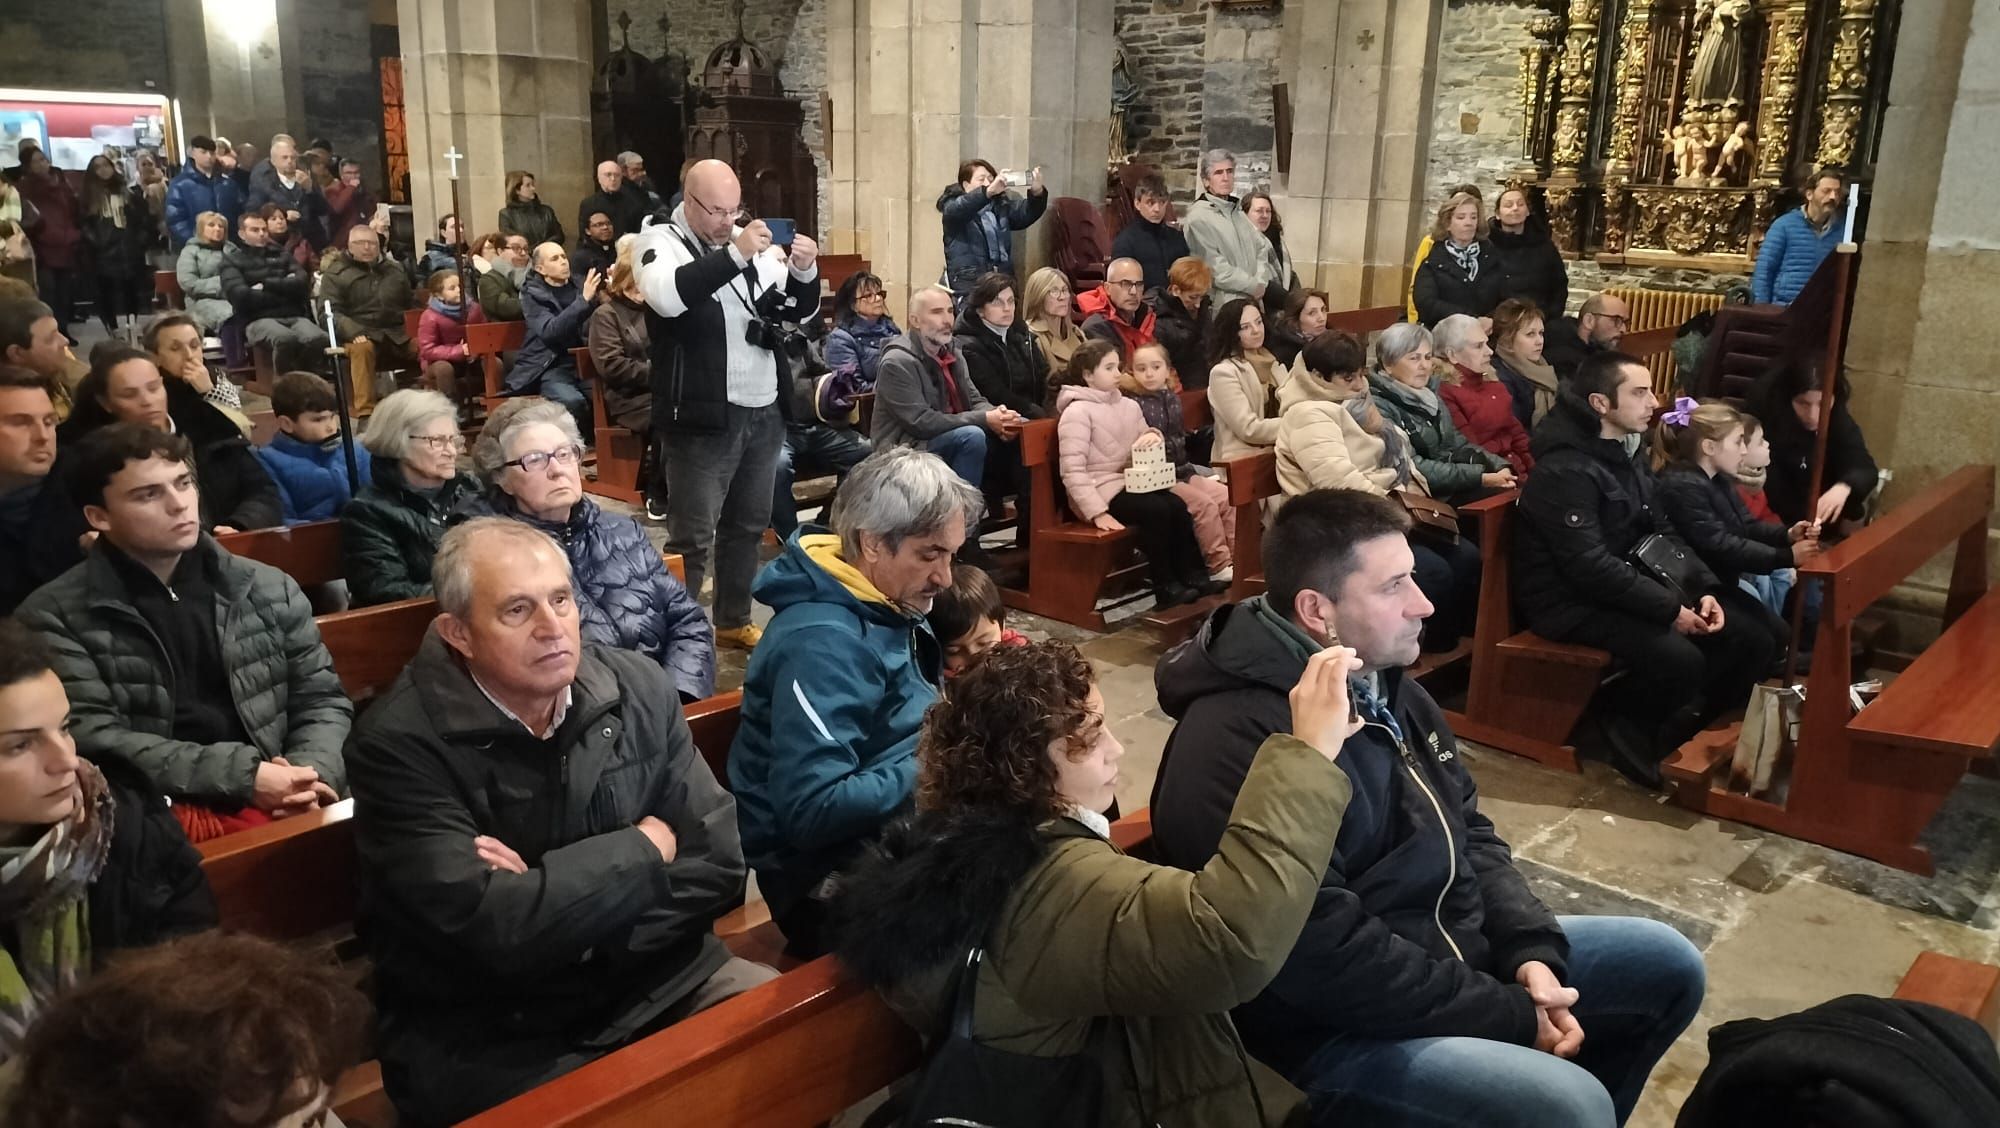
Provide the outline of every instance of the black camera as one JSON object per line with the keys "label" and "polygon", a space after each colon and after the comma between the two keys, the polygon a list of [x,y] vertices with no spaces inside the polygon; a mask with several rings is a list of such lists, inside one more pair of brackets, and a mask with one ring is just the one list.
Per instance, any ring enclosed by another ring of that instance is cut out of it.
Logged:
{"label": "black camera", "polygon": [[746,324],[745,339],[751,346],[777,352],[782,351],[784,347],[784,336],[767,321],[760,319],[752,319]]}

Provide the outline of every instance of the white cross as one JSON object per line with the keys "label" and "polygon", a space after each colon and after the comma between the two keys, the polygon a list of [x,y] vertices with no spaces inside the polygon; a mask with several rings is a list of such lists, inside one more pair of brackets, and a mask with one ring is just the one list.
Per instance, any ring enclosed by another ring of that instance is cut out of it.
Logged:
{"label": "white cross", "polygon": [[459,153],[453,144],[442,156],[451,163],[450,179],[454,180],[458,179],[458,171],[457,164],[459,160],[463,159],[463,154]]}

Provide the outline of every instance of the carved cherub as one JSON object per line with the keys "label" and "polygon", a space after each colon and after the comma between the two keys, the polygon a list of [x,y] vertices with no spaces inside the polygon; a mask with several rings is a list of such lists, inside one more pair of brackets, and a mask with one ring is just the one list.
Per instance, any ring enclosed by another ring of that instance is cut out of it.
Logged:
{"label": "carved cherub", "polygon": [[1677,162],[1678,176],[1675,183],[1681,186],[1699,185],[1706,172],[1708,139],[1701,123],[1691,123],[1684,127],[1685,137],[1677,151]]}
{"label": "carved cherub", "polygon": [[1671,183],[1680,173],[1688,143],[1684,125],[1674,125],[1670,130],[1663,132],[1661,139],[1663,150],[1668,159],[1666,180]]}
{"label": "carved cherub", "polygon": [[1737,125],[1734,131],[1723,144],[1718,162],[1718,174],[1727,184],[1738,185],[1746,184],[1755,161],[1756,147],[1750,136],[1750,123],[1742,122]]}

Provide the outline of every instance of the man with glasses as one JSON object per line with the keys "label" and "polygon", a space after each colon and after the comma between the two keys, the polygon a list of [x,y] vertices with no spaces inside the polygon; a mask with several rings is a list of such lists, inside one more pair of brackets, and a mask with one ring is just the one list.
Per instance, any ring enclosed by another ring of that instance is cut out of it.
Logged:
{"label": "man with glasses", "polygon": [[1130,370],[1134,350],[1141,345],[1155,341],[1156,313],[1144,304],[1145,285],[1142,265],[1133,258],[1117,258],[1108,265],[1106,280],[1095,294],[1085,294],[1082,305],[1096,310],[1083,323],[1081,331],[1087,336],[1106,341],[1118,347],[1124,366]]}
{"label": "man with glasses", "polygon": [[667,550],[683,555],[689,590],[700,593],[714,550],[714,620],[718,644],[753,648],[763,632],[750,622],[751,584],[757,570],[759,542],[770,521],[774,478],[785,431],[780,382],[785,342],[779,326],[817,311],[820,293],[816,242],[800,232],[788,252],[774,246],[766,223],[743,216],[741,183],[725,162],[704,159],[688,169],[683,199],[668,223],[648,225],[633,248],[640,291],[651,310],[653,422],[669,491]]}
{"label": "man with glasses", "polygon": [[1560,317],[1561,311],[1551,311],[1543,356],[1565,384],[1571,379],[1584,359],[1591,354],[1617,349],[1629,323],[1629,308],[1623,299],[1607,292],[1599,292],[1586,299],[1574,321]]}
{"label": "man with glasses", "polygon": [[639,231],[649,213],[645,207],[642,195],[624,192],[625,176],[617,160],[607,160],[596,165],[595,176],[598,191],[583,199],[579,207],[576,231],[587,231],[591,214],[603,212],[612,218],[616,234],[625,234]]}
{"label": "man with glasses", "polygon": [[499,255],[492,262],[485,262],[475,257],[474,264],[479,273],[477,289],[479,305],[490,321],[521,320],[523,315],[520,288],[526,281],[531,255],[531,245],[526,237],[518,234],[506,234],[502,239]]}
{"label": "man with glasses", "polygon": [[590,215],[588,224],[579,238],[570,257],[573,270],[581,274],[595,270],[608,276],[617,259],[616,241],[619,237],[612,216],[604,211],[596,211]]}

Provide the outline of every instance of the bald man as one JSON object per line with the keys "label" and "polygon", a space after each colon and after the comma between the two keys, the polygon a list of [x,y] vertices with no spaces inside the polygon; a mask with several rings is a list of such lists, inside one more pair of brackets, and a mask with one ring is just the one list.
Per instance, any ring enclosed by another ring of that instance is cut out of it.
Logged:
{"label": "bald man", "polygon": [[577,231],[587,231],[591,214],[602,212],[612,217],[614,229],[613,240],[619,235],[638,232],[650,213],[640,195],[624,192],[624,174],[616,159],[599,162],[595,171],[596,192],[584,198],[579,207]]}
{"label": "bald man", "polygon": [[767,224],[742,214],[742,185],[727,163],[705,159],[689,169],[670,222],[647,225],[632,248],[640,291],[652,312],[653,423],[667,488],[667,550],[683,556],[689,590],[699,592],[714,551],[714,622],[718,644],[749,649],[762,635],[750,621],[750,587],[758,567],[758,544],[769,522],[777,461],[784,439],[780,378],[790,379],[777,326],[816,314],[820,297],[815,240],[800,232],[789,249],[773,246]]}
{"label": "bald man", "polygon": [[1143,301],[1145,288],[1143,267],[1137,260],[1129,257],[1115,259],[1107,265],[1105,281],[1097,291],[1083,295],[1081,308],[1095,310],[1081,326],[1083,334],[1117,345],[1126,368],[1131,366],[1133,352],[1138,346],[1155,341],[1156,313]]}

